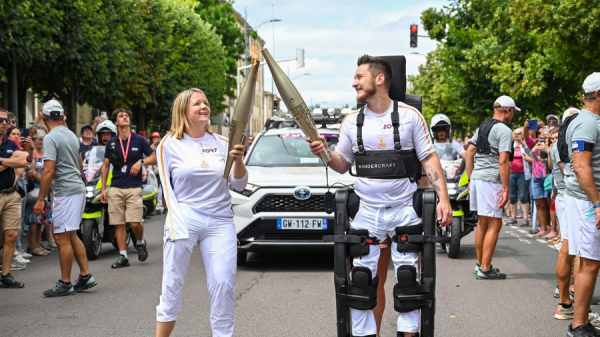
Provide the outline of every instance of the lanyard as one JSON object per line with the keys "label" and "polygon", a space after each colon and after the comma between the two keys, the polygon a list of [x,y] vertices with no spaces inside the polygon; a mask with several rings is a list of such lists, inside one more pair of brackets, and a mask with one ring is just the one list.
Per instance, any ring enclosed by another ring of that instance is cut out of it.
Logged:
{"label": "lanyard", "polygon": [[131,132],[127,140],[127,149],[125,150],[123,146],[123,142],[121,138],[119,137],[121,147],[124,159],[125,164],[127,161],[128,154],[130,146]]}

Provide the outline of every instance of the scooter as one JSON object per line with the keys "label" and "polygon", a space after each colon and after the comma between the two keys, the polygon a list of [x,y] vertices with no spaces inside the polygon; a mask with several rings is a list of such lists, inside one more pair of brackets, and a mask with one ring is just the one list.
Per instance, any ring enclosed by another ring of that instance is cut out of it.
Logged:
{"label": "scooter", "polygon": [[[105,146],[96,146],[89,151],[88,156],[84,161],[84,171],[86,190],[86,204],[81,225],[78,233],[85,247],[88,260],[94,260],[98,258],[102,249],[102,243],[111,243],[116,250],[118,247],[115,236],[115,226],[109,225],[108,204],[102,203],[100,199],[102,186],[101,169],[104,160]],[[156,206],[156,189],[151,185],[143,185],[143,206],[144,212],[143,217],[153,212]],[[126,246],[132,241],[135,247],[136,238],[129,223],[126,224],[127,237]],[[107,195],[110,190],[110,186],[112,179],[112,164],[107,178],[106,191]]]}
{"label": "scooter", "polygon": [[456,258],[460,251],[460,240],[474,230],[477,225],[478,219],[476,212],[470,211],[470,205],[468,185],[468,177],[466,171],[466,163],[464,159],[460,159],[451,161],[440,161],[446,177],[448,194],[453,212],[453,217],[452,224],[444,228],[438,227],[437,230],[439,236],[445,236],[450,238],[450,243],[442,243],[441,246],[446,252],[449,258]]}

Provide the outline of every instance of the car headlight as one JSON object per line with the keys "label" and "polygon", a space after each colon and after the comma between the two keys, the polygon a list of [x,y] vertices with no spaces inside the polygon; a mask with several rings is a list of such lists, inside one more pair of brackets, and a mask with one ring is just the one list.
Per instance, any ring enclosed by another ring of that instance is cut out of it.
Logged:
{"label": "car headlight", "polygon": [[86,186],[86,192],[88,193],[92,192],[92,194],[95,188],[92,186]]}
{"label": "car headlight", "polygon": [[457,187],[455,183],[447,183],[447,187],[450,189],[451,188],[455,188]]}
{"label": "car headlight", "polygon": [[241,192],[237,191],[234,189],[230,187],[231,190],[237,193],[239,193],[247,197],[249,197],[260,188],[258,185],[250,184],[252,183],[247,183],[246,188]]}
{"label": "car headlight", "polygon": [[448,189],[448,193],[449,195],[453,195],[457,194],[457,190],[455,189]]}
{"label": "car headlight", "polygon": [[91,198],[95,195],[94,194],[93,192],[88,190],[86,193],[86,198]]}

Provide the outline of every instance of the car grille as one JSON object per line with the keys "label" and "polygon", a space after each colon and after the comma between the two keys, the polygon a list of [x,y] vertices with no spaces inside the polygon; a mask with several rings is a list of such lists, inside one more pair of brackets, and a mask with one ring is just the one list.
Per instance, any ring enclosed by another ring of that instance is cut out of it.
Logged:
{"label": "car grille", "polygon": [[315,241],[321,242],[324,235],[328,235],[329,233],[321,232],[323,233],[300,233],[303,231],[298,231],[298,233],[266,233],[261,235],[257,237],[257,239],[282,241],[289,240]]}
{"label": "car grille", "polygon": [[312,195],[308,200],[298,200],[292,195],[268,195],[260,201],[254,208],[254,213],[267,212],[325,212],[324,201],[324,195]]}

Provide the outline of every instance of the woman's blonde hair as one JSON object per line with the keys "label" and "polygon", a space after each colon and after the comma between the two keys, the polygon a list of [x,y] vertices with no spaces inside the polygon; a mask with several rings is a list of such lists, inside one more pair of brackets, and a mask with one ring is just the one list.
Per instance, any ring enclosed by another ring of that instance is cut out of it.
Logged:
{"label": "woman's blonde hair", "polygon": [[[191,96],[195,93],[199,93],[204,94],[204,92],[197,88],[190,88],[179,93],[175,98],[173,103],[172,114],[172,122],[170,132],[175,138],[179,139],[183,138],[183,134],[185,130],[190,128],[190,122],[187,116],[190,103]],[[210,122],[206,126],[206,132],[211,134]]]}

